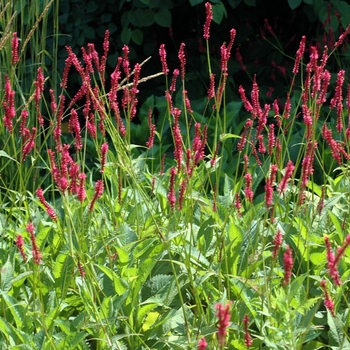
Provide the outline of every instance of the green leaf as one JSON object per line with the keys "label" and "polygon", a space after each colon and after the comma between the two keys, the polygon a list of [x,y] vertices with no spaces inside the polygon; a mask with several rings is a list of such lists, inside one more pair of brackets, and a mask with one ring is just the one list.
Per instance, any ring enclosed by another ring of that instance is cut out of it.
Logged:
{"label": "green leaf", "polygon": [[1,271],[1,282],[0,286],[2,291],[4,292],[8,292],[11,289],[14,276],[14,272],[13,267],[10,261],[9,260],[2,266]]}
{"label": "green leaf", "polygon": [[293,10],[295,9],[301,4],[302,0],[288,0],[288,3],[292,11]]}
{"label": "green leaf", "polygon": [[220,141],[222,141],[222,142],[226,140],[226,139],[233,138],[241,138],[241,136],[230,133],[224,133],[226,134],[221,134],[220,137]]}
{"label": "green leaf", "polygon": [[243,241],[243,236],[242,229],[231,219],[228,229],[229,243],[225,248],[225,257],[226,265],[228,269],[227,274],[238,275],[238,262],[241,256],[242,245]]}
{"label": "green leaf", "polygon": [[226,9],[223,3],[221,2],[218,4],[213,5],[212,10],[213,8],[213,21],[218,24],[220,24],[221,23],[224,16],[227,17],[227,14]]}
{"label": "green leaf", "polygon": [[205,1],[203,0],[189,0],[189,1],[192,7],[193,6],[194,6],[199,4]]}
{"label": "green leaf", "polygon": [[249,6],[256,6],[256,0],[244,0],[244,3]]}
{"label": "green leaf", "polygon": [[25,342],[19,330],[14,327],[14,326],[10,324],[4,319],[0,316],[0,331],[7,340],[8,344],[10,348],[17,344]]}
{"label": "green leaf", "polygon": [[140,29],[136,29],[132,31],[132,32],[131,38],[135,44],[140,45],[142,44],[143,40],[143,33]]}
{"label": "green leaf", "polygon": [[1,292],[2,297],[4,300],[14,319],[17,327],[19,329],[21,329],[23,325],[23,321],[25,318],[25,307],[19,303],[16,299],[11,296],[10,297],[7,293]]}
{"label": "green leaf", "polygon": [[164,27],[170,27],[172,22],[172,18],[171,13],[168,9],[160,9],[160,10],[156,12],[154,18],[156,23],[161,26]]}
{"label": "green leaf", "polygon": [[209,249],[213,239],[215,229],[214,228],[214,224],[215,226],[216,222],[212,217],[205,221],[204,221],[200,228],[198,232],[197,239],[198,241],[202,237],[204,237],[204,242],[205,244],[203,250],[203,254],[206,255],[206,253]]}
{"label": "green leaf", "polygon": [[129,42],[131,38],[132,34],[132,30],[129,28],[123,28],[122,32],[121,33],[121,39],[122,43],[126,45],[130,43]]}
{"label": "green leaf", "polygon": [[95,39],[95,31],[92,27],[88,26],[85,26],[84,29],[84,34],[87,39],[91,39],[91,40]]}
{"label": "green leaf", "polygon": [[140,27],[144,27],[151,26],[154,22],[155,21],[154,16],[154,11],[150,9],[144,9],[146,10],[139,9],[135,11],[135,15],[136,23],[132,23]]}
{"label": "green leaf", "polygon": [[72,257],[67,253],[60,253],[56,259],[53,269],[53,274],[56,280],[55,284],[56,284],[57,291],[61,293],[61,298],[64,299],[67,293],[70,282],[73,277],[74,265],[74,261]]}
{"label": "green leaf", "polygon": [[315,0],[303,0],[303,2],[309,5],[312,5],[314,1]]}
{"label": "green leaf", "polygon": [[240,4],[242,0],[228,0],[229,3],[232,8],[233,9],[234,9]]}
{"label": "green leaf", "polygon": [[105,13],[101,15],[101,21],[105,23],[109,23],[112,19],[112,14],[110,13]]}
{"label": "green leaf", "polygon": [[89,1],[86,6],[86,13],[92,13],[96,11],[99,7],[95,1]]}
{"label": "green leaf", "polygon": [[0,157],[5,157],[11,160],[12,160],[18,164],[20,163],[13,158],[8,155],[5,151],[1,150],[0,151]]}
{"label": "green leaf", "polygon": [[330,338],[332,338],[338,346],[342,345],[342,349],[346,349],[348,347],[344,347],[349,343],[347,341],[343,343],[344,339],[344,335],[343,328],[346,326],[342,324],[342,322],[339,316],[335,317],[332,316],[329,310],[327,310],[327,319],[329,328],[329,332]]}
{"label": "green leaf", "polygon": [[117,275],[114,271],[107,267],[102,265],[95,265],[103,272],[104,272],[107,277],[112,281],[113,281],[114,285],[115,292],[119,295],[120,295],[124,294],[128,287],[127,283]]}

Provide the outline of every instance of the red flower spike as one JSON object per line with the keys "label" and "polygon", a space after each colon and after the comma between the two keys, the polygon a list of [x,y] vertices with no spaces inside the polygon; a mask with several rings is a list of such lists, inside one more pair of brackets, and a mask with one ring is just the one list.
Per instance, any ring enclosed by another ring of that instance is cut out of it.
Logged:
{"label": "red flower spike", "polygon": [[275,236],[273,241],[274,245],[272,256],[273,259],[276,259],[280,248],[282,244],[283,240],[283,236],[280,230],[277,230],[277,232]]}
{"label": "red flower spike", "polygon": [[32,129],[32,133],[29,138],[27,142],[24,146],[22,152],[22,160],[20,161],[24,162],[27,156],[28,156],[32,149],[34,149],[35,143],[35,139],[37,130],[34,126]]}
{"label": "red flower spike", "polygon": [[278,169],[277,165],[273,164],[272,164],[270,168],[270,176],[266,179],[265,190],[265,203],[267,208],[271,207],[273,203],[273,186],[275,181],[276,175]]}
{"label": "red flower spike", "polygon": [[215,74],[213,73],[211,73],[210,78],[210,83],[208,91],[208,99],[214,98],[215,94]]}
{"label": "red flower spike", "polygon": [[159,49],[159,53],[162,65],[162,70],[165,75],[168,75],[169,71],[166,59],[166,54],[165,45],[163,44],[161,44]]}
{"label": "red flower spike", "polygon": [[126,75],[128,79],[130,74],[130,70],[129,53],[130,51],[127,45],[124,45],[122,49],[123,53],[123,61],[122,65],[125,75]]}
{"label": "red flower spike", "polygon": [[37,245],[36,238],[34,232],[34,226],[32,222],[31,222],[27,224],[26,229],[27,231],[30,235],[30,237],[32,245],[32,251],[34,263],[40,265],[42,256],[40,251]]}
{"label": "red flower spike", "polygon": [[348,34],[349,34],[350,30],[350,24],[349,24],[346,29],[345,32],[342,33],[339,37],[337,41],[334,45],[334,48],[336,48],[341,45]]}
{"label": "red flower spike", "polygon": [[187,184],[187,180],[185,177],[181,182],[179,191],[178,210],[181,210],[183,206],[183,203],[185,195]]}
{"label": "red flower spike", "polygon": [[299,49],[297,50],[295,63],[294,66],[292,73],[295,75],[298,74],[300,63],[303,57],[305,50],[305,48],[306,36],[302,36],[302,38],[299,45]]}
{"label": "red flower spike", "polygon": [[146,147],[150,148],[149,149],[153,147],[154,142],[154,138],[156,130],[156,126],[153,124],[152,119],[152,114],[153,112],[151,108],[150,107],[148,114],[148,126],[150,130],[150,135],[147,142],[146,143]]}
{"label": "red flower spike", "polygon": [[327,310],[328,309],[331,313],[334,318],[336,316],[335,312],[334,303],[331,298],[327,289],[326,282],[325,280],[322,280],[320,283],[322,289],[324,293],[325,298],[324,300],[324,304]]}
{"label": "red flower spike", "polygon": [[292,161],[289,161],[285,170],[285,173],[278,187],[278,192],[282,195],[285,191],[287,187],[288,182],[293,172],[295,167]]}
{"label": "red flower spike", "polygon": [[243,319],[244,328],[245,336],[244,343],[248,350],[252,345],[253,343],[253,341],[250,335],[249,330],[249,320],[250,322],[248,315],[246,314]]}
{"label": "red flower spike", "polygon": [[80,173],[78,176],[79,181],[78,190],[77,196],[80,202],[83,202],[85,200],[86,196],[85,184],[86,176],[84,173]]}
{"label": "red flower spike", "polygon": [[208,1],[205,5],[206,11],[206,18],[205,23],[203,29],[203,33],[204,31],[203,37],[205,40],[209,40],[210,36],[210,25],[213,18],[213,15],[212,6]]}
{"label": "red flower spike", "polygon": [[284,271],[285,271],[283,284],[285,285],[289,285],[291,278],[292,273],[293,261],[292,251],[288,244],[287,246],[286,244],[286,251],[285,251],[283,256],[284,266]]}
{"label": "red flower spike", "polygon": [[237,210],[237,211],[239,218],[242,214],[241,215],[241,210],[242,206],[239,194],[237,193],[236,192],[235,199],[235,207]]}
{"label": "red flower spike", "polygon": [[103,173],[104,171],[106,161],[106,157],[108,150],[108,143],[103,143],[101,147],[101,168],[100,172]]}
{"label": "red flower spike", "polygon": [[180,73],[181,72],[177,69],[174,69],[173,74],[173,75],[170,88],[169,90],[173,92],[177,91],[176,90],[176,82],[177,78]]}
{"label": "red flower spike", "polygon": [[80,132],[81,131],[77,113],[75,109],[72,108],[71,113],[70,119],[68,123],[68,126],[69,132],[73,134],[74,132],[75,140],[75,146],[76,150],[80,150],[82,147],[82,141],[81,137]]}
{"label": "red flower spike", "polygon": [[250,173],[248,173],[244,176],[245,182],[245,191],[244,189],[245,195],[247,200],[252,203],[253,201],[253,194],[254,196],[252,189],[252,177]]}
{"label": "red flower spike", "polygon": [[23,237],[19,234],[18,233],[16,240],[16,245],[22,257],[23,261],[27,262],[27,257],[24,248],[24,241]]}
{"label": "red flower spike", "polygon": [[5,126],[11,134],[13,131],[13,127],[12,122],[15,116],[16,116],[15,103],[14,104],[15,93],[11,88],[11,86],[9,78],[7,74],[5,74],[5,88],[4,99],[2,103],[4,109],[4,113],[3,120]]}
{"label": "red flower spike", "polygon": [[219,345],[220,347],[224,347],[225,346],[227,333],[227,329],[230,324],[230,314],[232,302],[230,300],[226,305],[218,304],[215,307],[217,311],[216,315],[218,319],[218,329],[217,333]]}
{"label": "red flower spike", "polygon": [[57,222],[58,218],[56,213],[55,211],[48,203],[45,199],[44,196],[43,191],[40,187],[36,192],[36,194],[38,197],[41,203],[44,207],[47,213],[51,218],[53,221]]}
{"label": "red flower spike", "polygon": [[12,36],[12,40],[11,44],[12,48],[11,52],[12,56],[11,63],[12,65],[16,65],[19,61],[18,50],[18,41],[17,32],[14,32]]}
{"label": "red flower spike", "polygon": [[181,78],[183,82],[185,79],[185,67],[186,63],[185,50],[185,44],[183,43],[181,43],[180,48],[178,53],[178,57],[180,61],[181,74]]}
{"label": "red flower spike", "polygon": [[175,184],[176,168],[171,168],[170,171],[170,180],[168,196],[167,196],[171,209],[174,209],[175,207],[176,200],[175,191]]}
{"label": "red flower spike", "polygon": [[208,344],[207,343],[205,338],[203,336],[203,339],[202,337],[198,343],[198,350],[204,350],[206,349]]}
{"label": "red flower spike", "polygon": [[89,205],[89,211],[91,212],[97,199],[99,199],[102,195],[104,190],[103,181],[101,180],[97,180],[95,186],[95,190],[93,198]]}

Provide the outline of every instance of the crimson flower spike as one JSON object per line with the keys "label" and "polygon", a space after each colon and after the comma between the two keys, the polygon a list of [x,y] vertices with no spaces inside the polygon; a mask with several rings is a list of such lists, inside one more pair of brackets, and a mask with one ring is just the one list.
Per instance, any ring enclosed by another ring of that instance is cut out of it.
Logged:
{"label": "crimson flower spike", "polygon": [[161,44],[159,49],[159,53],[162,65],[162,70],[165,75],[168,75],[169,71],[166,59],[166,55],[165,44]]}
{"label": "crimson flower spike", "polygon": [[249,327],[249,320],[250,322],[248,315],[246,314],[243,319],[244,328],[245,336],[244,343],[248,350],[253,344],[253,341],[250,335],[248,327]]}
{"label": "crimson flower spike", "polygon": [[27,231],[30,235],[30,237],[32,245],[32,253],[33,255],[34,263],[40,265],[42,256],[37,244],[36,239],[34,232],[34,226],[32,222],[31,222],[27,224],[26,229]]}
{"label": "crimson flower spike", "polygon": [[95,192],[92,201],[90,203],[89,207],[89,211],[91,212],[97,199],[101,197],[103,193],[104,189],[103,182],[102,180],[98,180],[95,185]]}
{"label": "crimson flower spike", "polygon": [[215,307],[217,311],[216,315],[218,319],[218,329],[217,333],[219,345],[222,349],[225,346],[227,333],[227,329],[230,324],[230,314],[232,302],[230,301],[225,305],[218,303]]}
{"label": "crimson flower spike", "polygon": [[299,68],[299,66],[305,51],[305,48],[306,36],[303,36],[300,42],[299,49],[297,50],[295,63],[294,66],[292,73],[295,75],[298,74]]}
{"label": "crimson flower spike", "polygon": [[293,261],[292,250],[289,245],[286,245],[286,250],[283,257],[285,274],[284,275],[284,279],[283,284],[287,286],[290,282],[292,273]]}
{"label": "crimson flower spike", "polygon": [[210,25],[213,18],[213,15],[212,6],[208,1],[205,5],[206,11],[206,20],[203,29],[203,33],[204,31],[203,37],[205,40],[209,40],[210,36]]}
{"label": "crimson flower spike", "polygon": [[335,314],[335,312],[334,303],[330,296],[326,285],[326,281],[324,280],[323,279],[320,283],[321,287],[323,290],[325,298],[324,300],[324,304],[326,308],[330,311],[333,317],[337,316]]}
{"label": "crimson flower spike", "polygon": [[198,350],[204,350],[206,349],[208,344],[207,343],[205,338],[203,337],[198,343]]}
{"label": "crimson flower spike", "polygon": [[171,168],[170,171],[170,180],[168,196],[167,195],[171,209],[174,209],[175,207],[176,200],[175,191],[175,184],[176,168]]}
{"label": "crimson flower spike", "polygon": [[178,53],[178,57],[180,61],[181,74],[181,78],[183,82],[185,79],[185,67],[186,63],[185,50],[185,43],[181,43],[180,48]]}
{"label": "crimson flower spike", "polygon": [[58,219],[57,215],[55,211],[48,203],[45,199],[44,196],[43,191],[40,187],[36,192],[36,194],[38,197],[41,203],[44,207],[47,213],[51,218],[53,221],[57,221]]}
{"label": "crimson flower spike", "polygon": [[16,240],[16,245],[22,257],[23,261],[27,262],[27,257],[24,248],[24,241],[23,237],[19,234],[18,233]]}
{"label": "crimson flower spike", "polygon": [[19,61],[18,50],[18,41],[17,32],[15,32],[13,33],[12,42],[12,58],[11,63],[12,65],[16,65]]}

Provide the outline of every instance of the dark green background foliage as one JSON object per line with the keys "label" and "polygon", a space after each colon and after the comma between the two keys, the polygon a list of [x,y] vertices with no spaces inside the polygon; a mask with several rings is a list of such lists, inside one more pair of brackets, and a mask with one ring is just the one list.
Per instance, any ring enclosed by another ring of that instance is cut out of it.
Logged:
{"label": "dark green background foliage", "polygon": [[[59,23],[61,33],[58,50],[59,70],[62,71],[66,54],[65,45],[71,46],[76,53],[80,53],[80,48],[90,42],[94,42],[98,50],[102,50],[102,42],[106,28],[111,32],[109,65],[112,70],[123,45],[128,44],[131,50],[130,57],[133,63],[139,62],[151,55],[153,60],[143,67],[143,76],[158,72],[161,68],[158,57],[158,49],[161,42],[166,44],[170,71],[178,67],[177,52],[180,42],[185,42],[188,56],[187,77],[190,98],[198,98],[206,95],[207,74],[202,31],[205,15],[204,0],[109,0],[105,1],[61,0]],[[330,12],[332,20],[324,29],[329,33],[329,27],[335,36],[339,35],[339,26],[346,27],[350,20],[350,6],[344,1],[285,0],[277,1],[255,0],[213,0],[214,22],[211,28],[210,53],[212,58],[219,58],[219,50],[221,43],[229,40],[229,29],[234,28],[238,31],[230,66],[230,86],[236,98],[237,84],[250,85],[252,75],[257,74],[263,96],[272,85],[275,89],[270,99],[284,96],[285,87],[289,81],[289,77],[282,75],[280,71],[272,66],[272,62],[287,69],[287,75],[291,71],[293,64],[292,60],[298,47],[301,36],[306,34],[309,45],[318,43],[322,46],[323,26]],[[164,92],[164,79],[160,78],[146,85],[143,91],[144,96],[149,96],[149,89],[162,96]],[[270,22],[278,40],[265,31],[268,41],[262,39],[265,18]],[[238,47],[249,75],[241,69],[241,65],[233,58]],[[273,68],[276,79],[270,78]],[[219,70],[219,60],[214,69]],[[281,49],[277,51],[272,44]],[[338,10],[340,17],[335,15]]]}

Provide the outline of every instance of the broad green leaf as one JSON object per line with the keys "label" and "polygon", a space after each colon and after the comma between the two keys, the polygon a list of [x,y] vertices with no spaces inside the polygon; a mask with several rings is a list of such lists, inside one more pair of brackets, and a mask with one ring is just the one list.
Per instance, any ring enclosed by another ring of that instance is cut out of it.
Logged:
{"label": "broad green leaf", "polygon": [[56,280],[55,282],[57,290],[57,292],[60,292],[61,298],[64,299],[67,293],[69,285],[71,280],[74,276],[73,274],[74,270],[74,261],[69,252],[64,253],[60,253],[56,259],[55,263],[53,267],[53,274]]}
{"label": "broad green leaf", "polygon": [[213,240],[215,229],[216,222],[214,218],[210,217],[210,218],[205,221],[204,221],[199,230],[197,236],[198,248],[200,243],[199,242],[202,236],[203,238],[204,236],[204,244],[205,242],[203,249],[201,250],[206,257],[207,253],[213,241]]}
{"label": "broad green leaf", "polygon": [[86,6],[86,11],[87,13],[91,13],[95,12],[98,8],[99,7],[97,3],[94,1],[89,1]]}
{"label": "broad green leaf", "polygon": [[131,288],[132,304],[134,304],[138,299],[139,292],[151,273],[154,267],[157,262],[157,259],[153,258],[146,258],[139,267],[138,270],[138,275],[136,279],[132,282]]}
{"label": "broad green leaf", "polygon": [[288,3],[292,11],[293,10],[295,9],[301,4],[302,0],[288,0]]}
{"label": "broad green leaf", "polygon": [[227,273],[234,275],[238,275],[238,262],[241,256],[242,245],[243,239],[243,233],[240,227],[235,223],[231,220],[228,227],[229,244],[225,248],[225,256],[224,254],[225,264],[228,269]]}
{"label": "broad green leaf", "polygon": [[96,265],[100,270],[106,274],[114,284],[115,292],[119,295],[120,295],[124,294],[128,287],[127,283],[117,275],[114,271],[107,267],[102,265]]}
{"label": "broad green leaf", "polygon": [[332,222],[333,226],[336,230],[339,238],[342,239],[343,239],[343,233],[342,226],[341,222],[337,216],[331,212],[328,212],[328,214]]}
{"label": "broad green leaf", "polygon": [[154,11],[150,9],[144,9],[146,10],[139,9],[135,11],[135,15],[137,23],[132,23],[140,27],[146,27],[151,26],[154,22],[155,21],[154,16]]}
{"label": "broad green leaf", "polygon": [[9,324],[4,318],[0,316],[0,333],[5,337],[10,348],[17,344],[25,343],[24,342],[24,340],[21,334],[20,330],[16,329],[13,325]]}
{"label": "broad green leaf", "polygon": [[337,317],[333,317],[330,312],[331,311],[327,310],[327,319],[329,328],[329,332],[330,338],[332,338],[338,346],[342,345],[341,349],[348,349],[350,345],[345,336],[343,330],[345,326],[341,320],[339,314]]}
{"label": "broad green leaf", "polygon": [[0,158],[3,157],[5,157],[17,163],[18,165],[19,163],[19,162],[13,158],[8,155],[5,151],[1,150],[0,151]]}
{"label": "broad green leaf", "polygon": [[220,24],[222,21],[224,16],[226,18],[227,16],[227,12],[225,7],[223,3],[221,1],[220,3],[213,5],[212,9],[213,11],[213,22]]}
{"label": "broad green leaf", "polygon": [[132,32],[131,38],[135,44],[140,45],[142,44],[143,40],[143,33],[140,29],[136,29],[132,31]]}
{"label": "broad green leaf", "polygon": [[229,133],[224,133],[226,134],[221,134],[220,137],[220,141],[223,142],[228,139],[231,138],[241,138],[241,136],[235,134]]}
{"label": "broad green leaf", "polygon": [[11,289],[14,276],[14,272],[13,267],[9,259],[2,267],[0,273],[1,278],[1,282],[0,287],[1,287],[1,291],[6,292],[7,292]]}
{"label": "broad green leaf", "polygon": [[132,31],[131,29],[126,27],[125,29],[124,27],[121,33],[121,39],[122,43],[126,45],[128,44],[130,40],[132,35]]}
{"label": "broad green leaf", "polygon": [[13,297],[8,295],[7,293],[1,292],[2,297],[4,300],[14,319],[16,323],[17,328],[20,329],[22,328],[25,317],[26,308],[14,298]]}
{"label": "broad green leaf", "polygon": [[144,331],[146,331],[150,329],[156,322],[160,315],[159,312],[150,312],[147,316],[143,324],[142,329]]}
{"label": "broad green leaf", "polygon": [[164,9],[164,8],[156,12],[154,16],[155,22],[159,25],[163,27],[170,27],[172,23],[172,18],[171,13],[168,9]]}
{"label": "broad green leaf", "polygon": [[228,176],[226,175],[228,174],[225,174],[224,183],[224,196],[226,196],[230,195],[232,190],[234,186],[233,180]]}

